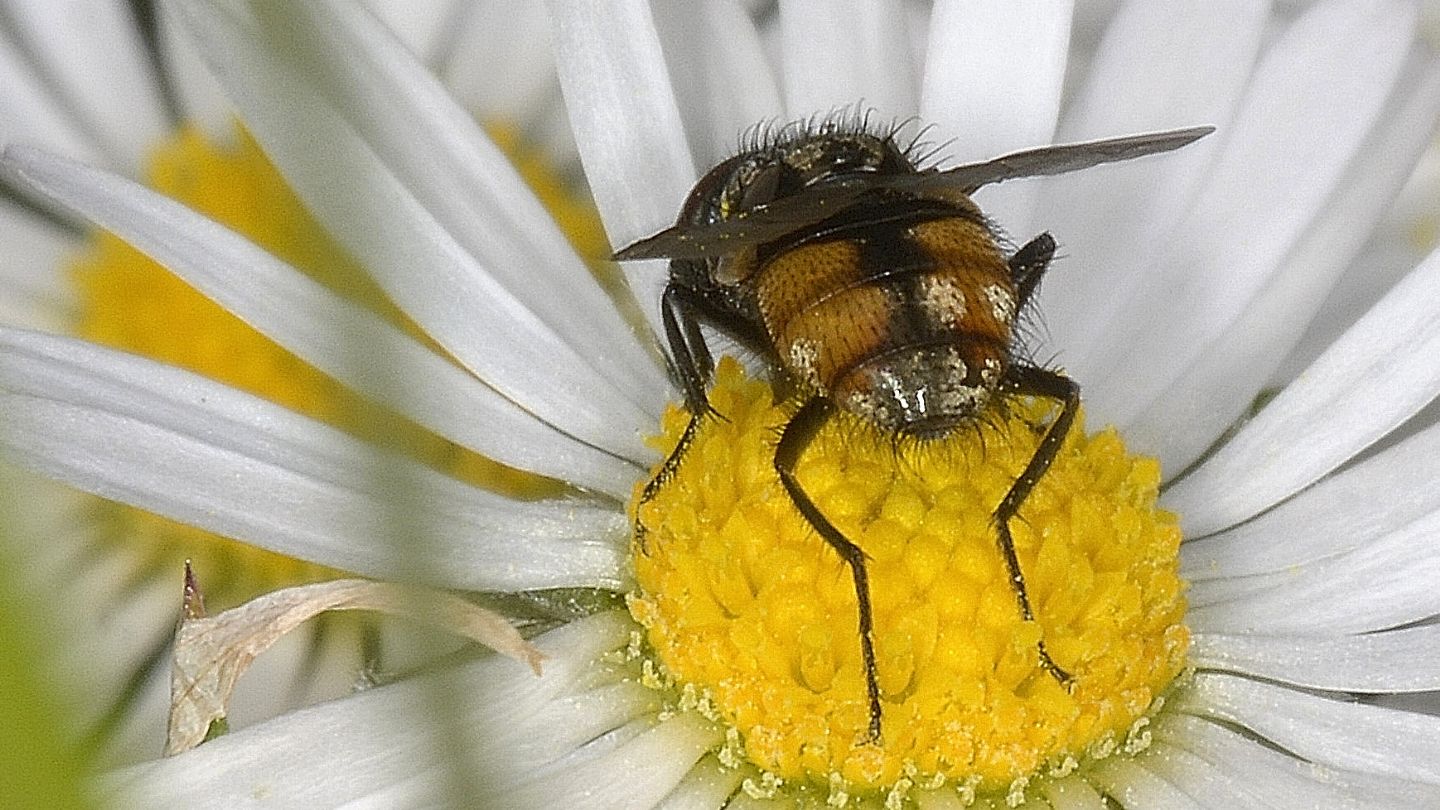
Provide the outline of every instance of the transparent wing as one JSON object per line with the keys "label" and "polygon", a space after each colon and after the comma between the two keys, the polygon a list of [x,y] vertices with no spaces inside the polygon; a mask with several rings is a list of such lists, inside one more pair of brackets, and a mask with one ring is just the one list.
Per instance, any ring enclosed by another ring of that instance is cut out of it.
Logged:
{"label": "transparent wing", "polygon": [[874,188],[873,177],[840,179],[753,209],[731,219],[709,223],[681,223],[632,244],[616,252],[613,259],[620,261],[655,258],[694,259],[717,257],[733,253],[746,247],[767,243],[820,222],[844,210]]}
{"label": "transparent wing", "polygon": [[837,178],[722,221],[700,224],[681,223],[627,246],[613,256],[618,261],[656,258],[693,259],[721,257],[751,246],[763,244],[824,221],[869,195],[884,191],[919,193],[941,191],[969,194],[983,186],[1012,179],[1060,174],[1179,149],[1215,131],[1213,127],[1197,127],[1163,132],[1025,150],[990,160],[946,170],[884,176],[866,175]]}
{"label": "transparent wing", "polygon": [[1072,144],[1050,146],[1017,152],[987,161],[941,171],[886,177],[878,182],[886,188],[905,191],[919,191],[937,189],[956,190],[969,194],[983,186],[1017,178],[1054,175],[1176,150],[1212,133],[1215,128],[1206,126]]}

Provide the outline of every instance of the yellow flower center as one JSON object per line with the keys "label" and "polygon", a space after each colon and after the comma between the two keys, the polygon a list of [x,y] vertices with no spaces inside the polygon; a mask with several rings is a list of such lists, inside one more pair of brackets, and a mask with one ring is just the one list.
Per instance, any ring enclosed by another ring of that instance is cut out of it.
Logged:
{"label": "yellow flower center", "polygon": [[[254,330],[113,234],[98,232],[70,269],[80,299],[74,332],[81,337],[179,366],[270,400],[366,439],[404,452],[464,480],[524,498],[556,492],[561,485],[506,468],[448,442],[357,395]],[[410,329],[408,322],[360,267],[311,216],[252,138],[239,131],[231,144],[216,144],[196,128],[185,128],[152,153],[144,180],[153,188],[234,229],[334,291]],[[107,505],[105,511],[108,539],[142,553],[142,564],[174,570],[179,558],[192,557],[221,603],[331,574],[319,567],[254,548],[129,507]],[[500,131],[500,138],[523,163],[522,172],[561,211],[582,245],[588,233],[599,233],[599,225],[533,154],[521,152],[518,136]]]}
{"label": "yellow flower center", "polygon": [[[1023,622],[999,552],[990,514],[1035,451],[1054,404],[1014,399],[1008,411],[944,441],[894,450],[888,439],[844,414],[830,423],[805,452],[796,472],[802,485],[832,522],[867,553],[884,724],[881,744],[866,741],[868,711],[853,583],[848,568],[793,507],[773,468],[774,442],[795,404],[774,405],[772,390],[727,358],[719,367],[710,400],[726,420],[707,420],[675,476],[639,514],[648,531],[644,549],[634,552],[638,591],[629,601],[658,663],[652,682],[685,694],[678,707],[703,711],[731,727],[731,754],[741,753],[762,777],[745,783],[757,795],[789,789],[837,802],[837,797],[943,788],[1013,797],[1030,780],[1104,754],[1136,728],[1184,666],[1189,639],[1178,562],[1180,534],[1175,516],[1155,507],[1160,475],[1156,460],[1130,456],[1113,428],[1087,437],[1079,423],[1010,526],[1037,621]],[[1037,664],[1041,635],[1054,661],[1075,677],[1070,693]],[[667,451],[676,443],[688,415],[672,407],[656,446]]]}

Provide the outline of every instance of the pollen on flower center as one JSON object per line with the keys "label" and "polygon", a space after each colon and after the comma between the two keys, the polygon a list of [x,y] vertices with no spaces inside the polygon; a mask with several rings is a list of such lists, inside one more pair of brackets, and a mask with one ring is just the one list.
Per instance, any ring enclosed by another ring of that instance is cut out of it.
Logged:
{"label": "pollen on flower center", "polygon": [[[1049,768],[1075,762],[1127,732],[1183,668],[1189,639],[1177,559],[1180,535],[1175,516],[1156,508],[1159,463],[1129,455],[1113,429],[1089,436],[1076,429],[1011,526],[1037,622],[1022,622],[998,550],[990,514],[1033,452],[1053,408],[1048,402],[1012,401],[1009,411],[943,442],[894,450],[888,440],[853,420],[837,419],[813,442],[798,468],[799,480],[829,519],[867,552],[883,713],[882,743],[866,743],[867,709],[853,582],[841,558],[803,521],[780,485],[772,464],[776,434],[794,406],[774,405],[772,391],[727,359],[719,368],[710,401],[725,419],[707,420],[676,474],[638,515],[648,529],[644,548],[634,551],[638,590],[629,603],[668,682],[702,693],[713,714],[736,730],[746,759],[776,783],[874,793],[912,784],[1004,793]],[[1051,657],[1076,678],[1069,693],[1038,665],[1037,641],[1042,634]],[[665,420],[664,450],[674,446],[687,415],[673,408]]]}

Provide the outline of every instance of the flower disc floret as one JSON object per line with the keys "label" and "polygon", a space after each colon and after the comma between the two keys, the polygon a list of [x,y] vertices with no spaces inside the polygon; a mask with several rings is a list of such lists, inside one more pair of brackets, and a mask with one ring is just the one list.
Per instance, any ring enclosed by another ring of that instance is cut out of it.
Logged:
{"label": "flower disc floret", "polygon": [[[638,515],[648,533],[634,556],[638,589],[630,601],[632,614],[644,627],[665,683],[705,695],[700,704],[737,731],[746,759],[775,782],[862,793],[893,790],[897,784],[956,785],[1003,793],[1025,779],[1109,748],[1146,714],[1184,667],[1189,638],[1178,561],[1180,534],[1175,516],[1155,507],[1161,473],[1157,461],[1129,455],[1113,429],[1088,436],[1078,426],[1010,526],[1037,621],[1023,622],[999,552],[991,514],[1037,446],[1055,406],[1043,400],[1013,399],[1004,410],[941,442],[898,443],[845,415],[823,429],[798,464],[798,480],[833,523],[864,550],[871,586],[884,731],[879,746],[866,740],[868,714],[854,586],[847,566],[797,512],[772,465],[777,435],[794,409],[728,359],[719,368],[710,400],[723,419],[707,419],[676,473]],[[1041,636],[1055,661],[1075,676],[1069,692],[1037,664]],[[673,448],[688,416],[672,408],[657,447]]]}

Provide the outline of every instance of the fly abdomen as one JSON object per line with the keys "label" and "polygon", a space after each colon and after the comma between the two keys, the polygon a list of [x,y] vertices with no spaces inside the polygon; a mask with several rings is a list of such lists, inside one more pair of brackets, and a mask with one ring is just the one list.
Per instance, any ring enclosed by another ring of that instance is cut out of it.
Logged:
{"label": "fly abdomen", "polygon": [[773,257],[753,278],[767,328],[783,366],[800,383],[882,428],[925,436],[941,436],[982,409],[1008,362],[1014,295],[1004,258],[984,224],[965,217],[955,216],[903,225],[856,227],[827,240],[798,245]]}
{"label": "fly abdomen", "polygon": [[886,430],[924,438],[942,438],[975,417],[988,403],[1005,366],[1004,346],[970,338],[953,337],[942,341],[903,344],[864,359],[861,363],[845,372],[837,381],[830,395],[841,407]]}

